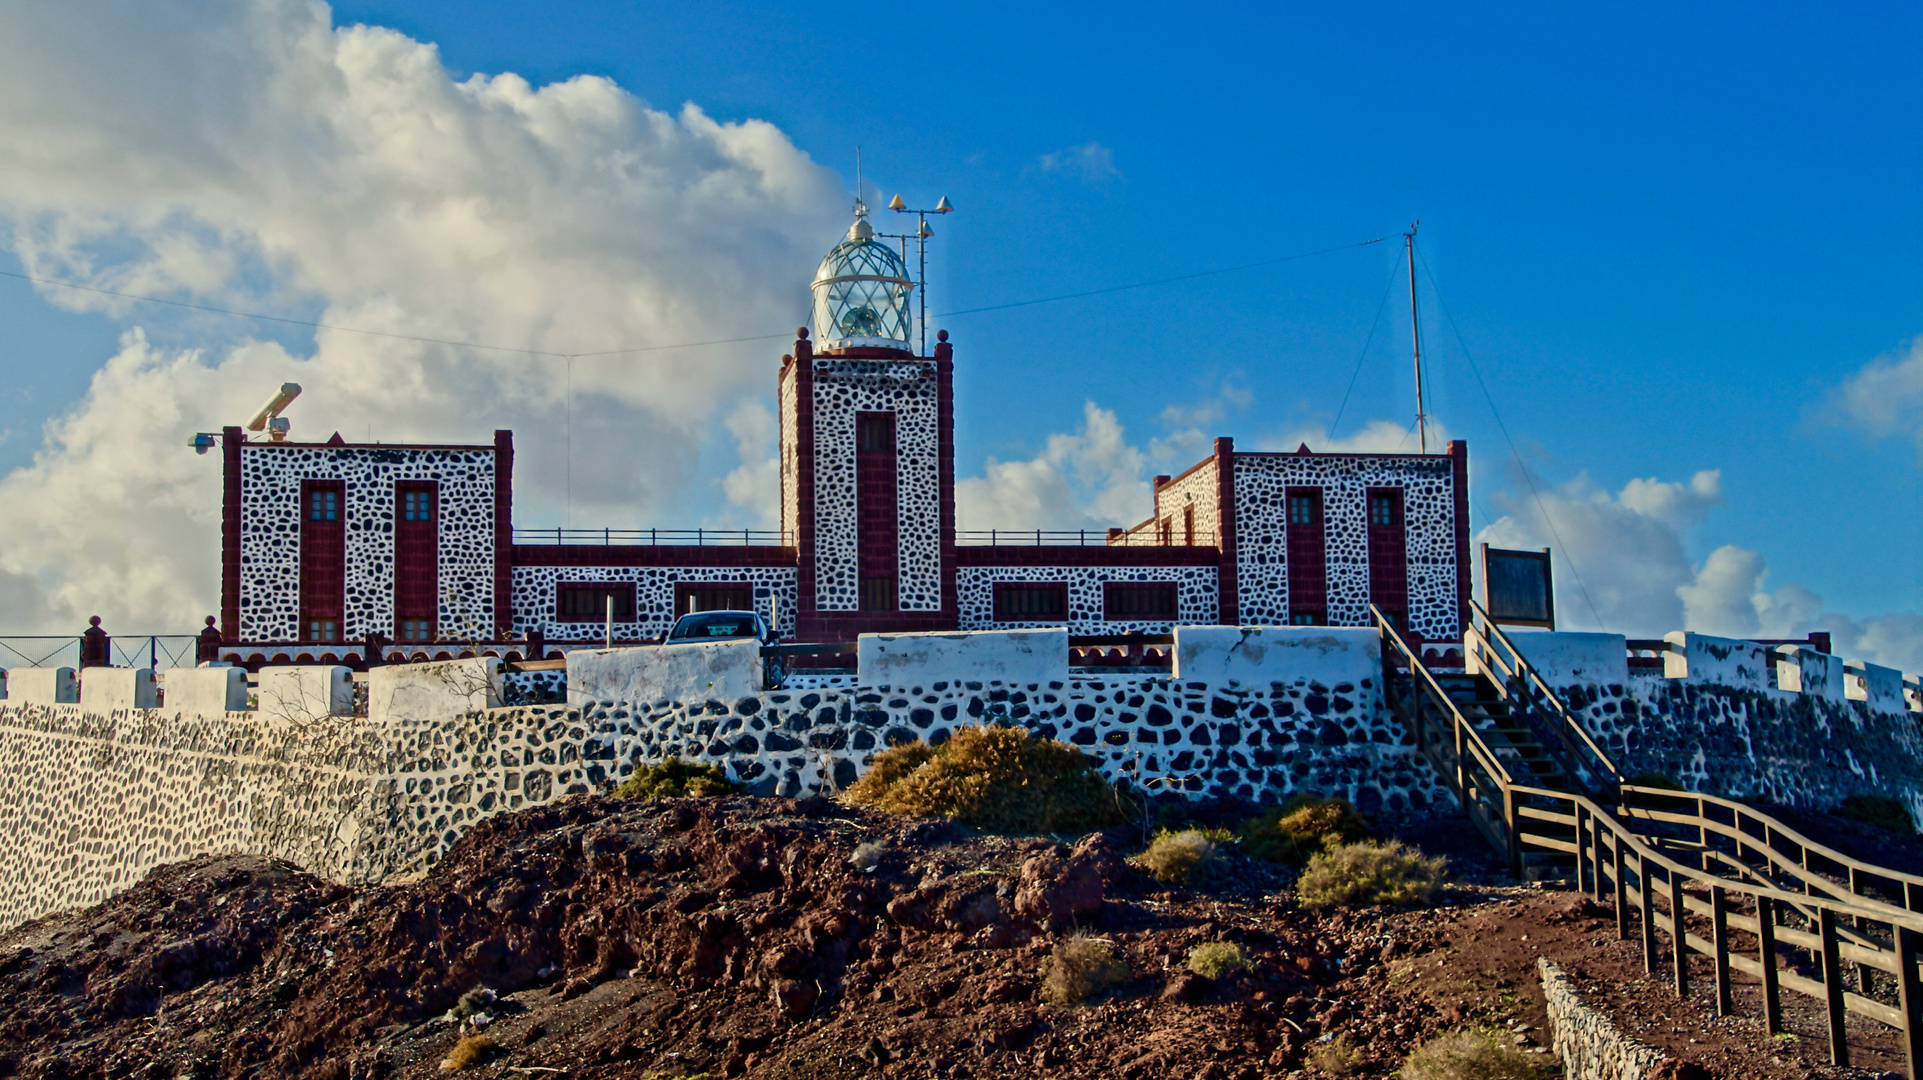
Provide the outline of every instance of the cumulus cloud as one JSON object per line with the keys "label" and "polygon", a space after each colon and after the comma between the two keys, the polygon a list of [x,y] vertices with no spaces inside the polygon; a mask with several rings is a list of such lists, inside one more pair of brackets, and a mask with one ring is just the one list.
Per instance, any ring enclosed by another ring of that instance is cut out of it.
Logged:
{"label": "cumulus cloud", "polygon": [[1917,439],[1919,448],[1923,450],[1923,338],[1918,338],[1892,353],[1872,360],[1838,388],[1830,403],[1831,418],[1874,437],[1908,435]]}
{"label": "cumulus cloud", "polygon": [[1115,165],[1113,151],[1096,141],[1058,151],[1044,154],[1038,159],[1042,171],[1064,175],[1087,182],[1094,182],[1121,177],[1121,172]]}
{"label": "cumulus cloud", "polygon": [[956,481],[957,525],[964,530],[1005,529],[1103,529],[1110,526],[1133,524],[1149,515],[1153,501],[1148,475],[1149,456],[1129,443],[1115,413],[1087,401],[1081,426],[1075,433],[1050,435],[1041,453],[1027,461],[988,460],[983,476]]}
{"label": "cumulus cloud", "polygon": [[1531,497],[1518,475],[1510,487],[1487,496],[1503,514],[1476,537],[1492,546],[1525,549],[1550,547],[1555,554],[1558,622],[1566,629],[1598,629],[1639,637],[1654,637],[1679,629],[1737,638],[1795,638],[1820,630],[1829,631],[1838,654],[1911,671],[1923,670],[1923,616],[1903,612],[1859,620],[1828,608],[1822,597],[1796,581],[1770,589],[1768,567],[1762,554],[1736,545],[1720,545],[1699,564],[1688,555],[1691,534],[1723,499],[1718,471],[1700,471],[1686,481],[1635,478],[1613,493],[1598,488],[1584,476],[1554,487],[1537,481],[1540,499]]}
{"label": "cumulus cloud", "polygon": [[[8,629],[74,629],[91,612],[124,629],[192,628],[217,600],[219,461],[184,449],[191,434],[242,421],[274,385],[291,379],[307,389],[289,413],[297,437],[488,442],[495,427],[517,431],[517,520],[524,524],[689,525],[714,503],[692,479],[704,455],[717,456],[729,524],[763,524],[770,504],[764,444],[743,431],[769,417],[739,407],[769,395],[781,342],[563,359],[411,341],[428,337],[569,355],[745,336],[798,324],[810,269],[841,226],[839,183],[769,123],[716,121],[693,104],[660,112],[605,79],[584,76],[537,88],[512,73],[452,80],[433,46],[376,26],[335,27],[325,5],[285,0],[233,0],[182,7],[126,1],[101,5],[9,5],[0,12],[0,238],[35,276],[385,332],[390,338],[323,329],[289,349],[252,339],[247,324],[174,320],[147,304],[46,287],[47,302],[127,319],[131,329],[71,410],[49,422],[35,460],[0,481],[0,607]],[[719,417],[734,440],[703,440]]]}

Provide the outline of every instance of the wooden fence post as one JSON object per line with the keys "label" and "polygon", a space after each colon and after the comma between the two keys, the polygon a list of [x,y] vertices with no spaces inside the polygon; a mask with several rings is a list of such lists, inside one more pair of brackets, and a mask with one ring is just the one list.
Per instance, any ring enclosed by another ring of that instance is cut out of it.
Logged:
{"label": "wooden fence post", "polygon": [[1775,901],[1771,898],[1759,895],[1757,899],[1758,944],[1766,1028],[1767,1033],[1774,1035],[1783,1032],[1783,1026],[1775,941]]}
{"label": "wooden fence post", "polygon": [[1832,1062],[1836,1066],[1848,1066],[1848,1050],[1846,1038],[1846,1012],[1835,911],[1825,906],[1818,909],[1818,919],[1822,972],[1827,1008],[1828,1032]]}
{"label": "wooden fence post", "polygon": [[1728,927],[1727,923],[1728,903],[1726,891],[1722,886],[1711,886],[1711,912],[1714,968],[1715,972],[1717,1008],[1718,1015],[1725,1017],[1733,1013],[1733,996],[1730,973]]}
{"label": "wooden fence post", "polygon": [[1689,952],[1686,929],[1686,907],[1683,876],[1672,869],[1668,872],[1672,925],[1672,956],[1674,967],[1674,986],[1679,998],[1687,998],[1689,982],[1688,963]]}
{"label": "wooden fence post", "polygon": [[1647,856],[1639,856],[1637,860],[1637,879],[1639,898],[1643,953],[1646,973],[1654,974],[1658,967],[1653,897],[1654,889],[1648,873],[1649,867]]}
{"label": "wooden fence post", "polygon": [[1923,1068],[1923,985],[1919,984],[1918,967],[1919,952],[1923,950],[1923,934],[1897,925],[1894,933],[1898,966],[1899,1005],[1905,1021],[1903,1032],[1909,1080],[1923,1080],[1919,1073]]}
{"label": "wooden fence post", "polygon": [[1629,912],[1627,896],[1627,875],[1622,835],[1611,830],[1611,857],[1616,917],[1619,940],[1629,940]]}

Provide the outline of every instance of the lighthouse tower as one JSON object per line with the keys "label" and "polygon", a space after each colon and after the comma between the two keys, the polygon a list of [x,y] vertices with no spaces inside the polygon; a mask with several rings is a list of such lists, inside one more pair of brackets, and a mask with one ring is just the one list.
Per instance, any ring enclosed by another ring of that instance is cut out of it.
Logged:
{"label": "lighthouse tower", "polygon": [[846,238],[823,257],[813,283],[813,330],[799,329],[792,355],[784,357],[779,383],[782,530],[793,535],[797,550],[797,638],[806,641],[849,640],[863,632],[953,629],[956,625],[953,478],[952,347],[941,332],[932,356],[916,356],[912,348],[910,300],[915,284],[897,253],[877,239],[860,202]]}

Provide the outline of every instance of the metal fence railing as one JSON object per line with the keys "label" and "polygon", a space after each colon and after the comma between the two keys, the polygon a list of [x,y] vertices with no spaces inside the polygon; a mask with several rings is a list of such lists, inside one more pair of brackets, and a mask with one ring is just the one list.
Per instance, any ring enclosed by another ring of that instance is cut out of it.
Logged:
{"label": "metal fence railing", "polygon": [[[162,669],[195,666],[197,636],[189,634],[151,634],[147,635],[114,635],[109,638],[110,666]],[[81,667],[81,635],[0,635],[0,669],[19,667]]]}
{"label": "metal fence railing", "polygon": [[613,529],[577,529],[556,527],[551,529],[513,529],[513,544],[665,546],[764,546],[785,547],[794,546],[794,533],[775,530],[733,529]]}
{"label": "metal fence railing", "polygon": [[1170,534],[1149,530],[1129,533],[1118,529],[1099,530],[960,530],[955,533],[957,546],[1119,546],[1212,548],[1217,544],[1213,532],[1185,533],[1179,529]]}

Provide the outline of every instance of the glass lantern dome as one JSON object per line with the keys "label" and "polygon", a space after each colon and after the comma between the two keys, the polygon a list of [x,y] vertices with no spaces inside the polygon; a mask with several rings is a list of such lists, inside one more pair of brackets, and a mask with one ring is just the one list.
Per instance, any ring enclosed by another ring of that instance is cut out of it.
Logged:
{"label": "glass lantern dome", "polygon": [[821,262],[811,286],[814,298],[814,328],[819,348],[876,347],[908,350],[910,330],[909,297],[915,285],[898,253],[875,239],[864,210],[859,210],[846,240],[835,246]]}

